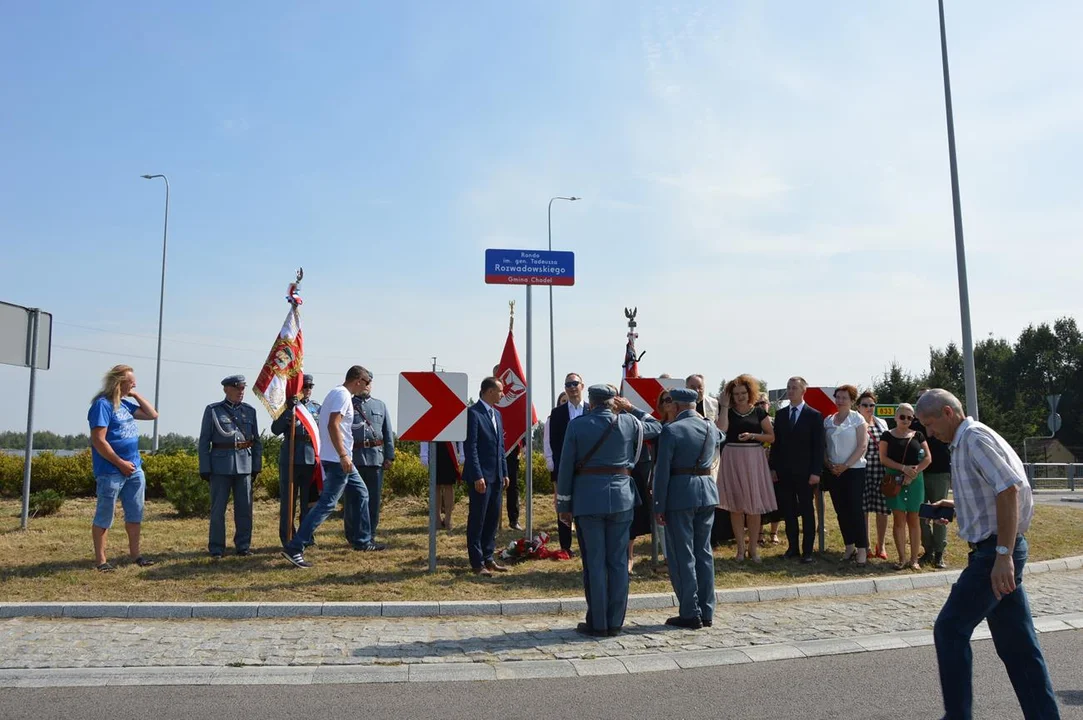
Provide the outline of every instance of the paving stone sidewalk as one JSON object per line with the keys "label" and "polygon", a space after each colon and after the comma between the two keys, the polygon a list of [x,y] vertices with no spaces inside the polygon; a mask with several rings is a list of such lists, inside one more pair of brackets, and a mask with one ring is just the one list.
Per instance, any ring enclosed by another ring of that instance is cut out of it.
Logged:
{"label": "paving stone sidewalk", "polygon": [[[0,621],[0,669],[33,668],[207,667],[357,666],[411,669],[410,678],[423,677],[426,665],[438,665],[445,675],[451,664],[462,664],[464,679],[473,674],[466,664],[499,665],[510,662],[559,661],[564,665],[591,660],[590,667],[604,669],[606,657],[625,668],[653,669],[675,653],[737,649],[752,659],[773,659],[777,646],[843,648],[837,641],[909,633],[923,643],[948,592],[946,586],[865,596],[777,601],[719,606],[713,628],[696,631],[669,629],[663,623],[676,609],[630,611],[623,636],[603,639],[584,638],[574,631],[577,615],[409,618],[378,617],[229,620],[188,620],[14,618]],[[1083,618],[1083,570],[1031,575],[1025,581],[1035,617],[1048,616],[1051,625],[1064,624],[1050,616]],[[784,651],[781,656],[803,656]]]}

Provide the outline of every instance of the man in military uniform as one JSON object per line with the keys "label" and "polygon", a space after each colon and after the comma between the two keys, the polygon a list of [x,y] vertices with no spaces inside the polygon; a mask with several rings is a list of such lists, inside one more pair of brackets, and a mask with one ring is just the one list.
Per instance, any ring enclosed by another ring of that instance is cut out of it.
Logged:
{"label": "man in military uniform", "polygon": [[[368,510],[370,529],[369,537],[374,542],[379,521],[382,492],[383,472],[391,466],[395,456],[394,439],[390,415],[384,402],[371,396],[371,387],[366,385],[361,394],[353,397],[354,415],[352,422],[353,445],[352,460],[368,490]],[[356,536],[356,529],[348,526],[345,528],[347,539]],[[344,502],[352,502],[352,495],[346,495]],[[350,518],[352,513],[346,512],[343,518]]]}
{"label": "man in military uniform", "polygon": [[[317,460],[313,441],[301,421],[296,421],[293,458],[293,494],[292,513],[303,521],[305,514],[318,498],[319,494],[313,483],[313,479]],[[290,442],[290,424],[295,420],[294,398],[288,398],[286,410],[271,424],[271,433],[283,436],[279,457],[280,501],[280,542],[285,545],[297,528],[291,516],[291,507],[289,494]],[[304,374],[301,401],[318,423],[320,404],[311,399],[315,381],[311,374]]]}
{"label": "man in military uniform", "polygon": [[210,483],[211,502],[208,551],[213,558],[221,558],[225,550],[225,511],[232,491],[233,496],[235,529],[234,544],[238,556],[249,556],[252,531],[252,486],[262,468],[262,447],[255,409],[243,401],[246,383],[243,375],[232,375],[221,380],[226,399],[207,406],[204,412],[198,446],[199,470],[201,477]]}
{"label": "man in military uniform", "polygon": [[664,526],[670,579],[679,603],[679,615],[666,620],[667,625],[695,629],[712,625],[715,602],[714,581],[714,563],[711,545],[711,536],[715,508],[719,501],[717,485],[711,469],[724,435],[711,423],[696,412],[697,394],[695,389],[674,389],[669,392],[678,413],[675,420],[664,428],[659,436],[654,485],[654,508],[659,526]]}
{"label": "man in military uniform", "polygon": [[570,525],[574,516],[583,565],[583,582],[588,607],[586,621],[577,625],[578,632],[593,636],[616,636],[621,632],[627,607],[628,583],[627,551],[630,527],[637,498],[632,483],[631,472],[640,453],[643,440],[657,437],[662,427],[658,421],[618,395],[612,386],[594,384],[588,391],[591,412],[569,423],[562,450],[558,476],[557,507],[560,522]]}

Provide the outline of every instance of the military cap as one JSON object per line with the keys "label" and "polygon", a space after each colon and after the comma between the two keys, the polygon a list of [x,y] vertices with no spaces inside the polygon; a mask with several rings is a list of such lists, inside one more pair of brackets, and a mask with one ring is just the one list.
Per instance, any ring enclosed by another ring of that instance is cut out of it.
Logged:
{"label": "military cap", "polygon": [[221,383],[223,387],[234,387],[247,384],[244,375],[237,375],[232,375],[222,379]]}
{"label": "military cap", "polygon": [[669,390],[669,395],[675,403],[696,403],[698,400],[698,392],[694,390],[683,388]]}
{"label": "military cap", "polygon": [[303,374],[303,387],[310,387],[314,386],[314,379],[313,375],[309,374]]}
{"label": "military cap", "polygon": [[588,388],[588,398],[591,403],[599,403],[607,401],[614,398],[616,394],[615,390],[610,386],[602,384],[593,385]]}

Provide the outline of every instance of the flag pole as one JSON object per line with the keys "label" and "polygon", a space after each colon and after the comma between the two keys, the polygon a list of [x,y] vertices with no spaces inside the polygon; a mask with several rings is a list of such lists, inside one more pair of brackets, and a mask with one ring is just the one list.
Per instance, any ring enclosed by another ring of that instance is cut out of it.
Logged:
{"label": "flag pole", "polygon": [[[294,488],[295,444],[297,419],[294,407],[290,407],[291,416],[289,442],[289,460],[287,489],[288,495],[287,501],[288,519],[286,534],[287,542],[291,541],[293,537],[294,501]],[[299,290],[301,281],[303,277],[303,268],[299,268],[296,273],[295,290]],[[290,292],[290,301],[293,312],[297,312],[297,306],[293,299],[294,293]],[[295,404],[300,399],[294,396]],[[303,367],[298,370],[303,373]],[[318,457],[315,462],[320,462]]]}

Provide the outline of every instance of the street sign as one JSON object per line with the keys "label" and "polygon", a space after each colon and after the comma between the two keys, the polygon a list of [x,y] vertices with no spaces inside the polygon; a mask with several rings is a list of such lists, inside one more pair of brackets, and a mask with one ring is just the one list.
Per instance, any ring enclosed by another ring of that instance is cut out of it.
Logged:
{"label": "street sign", "polygon": [[662,391],[685,387],[685,379],[671,378],[656,378],[638,377],[636,378],[624,378],[621,387],[621,396],[626,398],[636,407],[657,417],[660,410],[656,404]]}
{"label": "street sign", "polygon": [[491,284],[569,286],[574,285],[574,252],[563,251],[497,249],[487,249],[485,253],[485,283]]}
{"label": "street sign", "polygon": [[468,379],[466,373],[402,372],[399,378],[398,411],[399,440],[427,442],[465,441],[467,432],[466,402],[468,393]]}
{"label": "street sign", "polygon": [[883,418],[894,418],[898,408],[898,404],[876,404],[874,413],[876,417]]}
{"label": "street sign", "polygon": [[[0,344],[0,363],[24,367],[31,367],[32,333],[32,319],[35,309],[7,303],[0,301],[0,336],[6,340]],[[52,317],[51,313],[38,310],[38,341],[36,368],[45,370],[49,369],[51,358],[51,335]]]}
{"label": "street sign", "polygon": [[1062,427],[1062,419],[1060,414],[1053,412],[1047,418],[1047,424],[1051,433],[1055,435]]}

